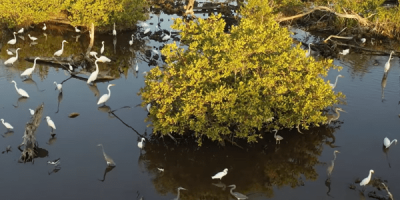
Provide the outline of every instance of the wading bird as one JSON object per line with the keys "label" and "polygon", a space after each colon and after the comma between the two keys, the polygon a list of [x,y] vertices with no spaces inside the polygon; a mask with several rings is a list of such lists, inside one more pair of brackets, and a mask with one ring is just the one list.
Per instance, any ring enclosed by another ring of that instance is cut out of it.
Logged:
{"label": "wading bird", "polygon": [[346,49],[341,52],[339,52],[339,54],[346,55],[349,53],[350,49]]}
{"label": "wading bird", "polygon": [[145,141],[145,138],[141,138],[141,140],[142,141],[138,142],[138,146],[141,150],[142,149],[144,145],[143,146],[143,141]]}
{"label": "wading bird", "polygon": [[384,72],[385,74],[389,71],[390,67],[390,62],[392,55],[394,52],[393,50],[390,54],[390,56],[384,67]]}
{"label": "wading bird", "polygon": [[82,32],[80,31],[82,30],[80,30],[76,27],[75,26],[75,31],[78,33]]}
{"label": "wading bird", "polygon": [[19,95],[23,97],[29,98],[29,97],[28,93],[24,90],[20,88],[17,88],[17,85],[15,81],[13,79],[12,83],[16,84],[15,85],[16,90]]}
{"label": "wading bird", "polygon": [[362,38],[359,40],[363,43],[367,42],[366,41],[366,38]]}
{"label": "wading bird", "polygon": [[129,45],[132,45],[133,43],[133,37],[134,35],[132,33],[131,40],[129,40]]}
{"label": "wading bird", "polygon": [[172,199],[175,200],[179,200],[180,194],[180,190],[188,190],[182,187],[180,187],[176,190],[178,190],[178,194],[176,198]]}
{"label": "wading bird", "polygon": [[146,108],[148,112],[149,113],[150,113],[151,103],[148,103],[146,107]]}
{"label": "wading bird", "polygon": [[97,146],[101,146],[102,147],[103,155],[107,163],[107,166],[115,167],[116,165],[116,164],[111,157],[110,157],[105,153],[104,148],[102,144],[98,144]]}
{"label": "wading bird", "polygon": [[36,60],[39,59],[40,59],[40,57],[36,57],[34,60],[34,64],[32,68],[29,68],[24,71],[20,76],[24,76],[28,77],[31,76],[33,71],[34,71],[36,64]]}
{"label": "wading bird", "polygon": [[104,41],[102,41],[102,46],[100,50],[100,53],[103,54],[104,50]]}
{"label": "wading bird", "polygon": [[9,55],[13,55],[13,52],[8,49],[6,49],[7,54]]}
{"label": "wading bird", "polygon": [[227,175],[228,171],[228,169],[226,168],[221,172],[219,172],[213,176],[212,175],[212,179],[220,179],[220,180],[225,176]]}
{"label": "wading bird", "polygon": [[45,22],[44,25],[42,29],[44,32],[47,28]]}
{"label": "wading bird", "polygon": [[21,28],[18,32],[18,34],[20,34],[24,32],[24,28]]}
{"label": "wading bird", "polygon": [[171,32],[172,28],[171,30],[170,28],[169,35],[166,34],[162,39],[163,40],[169,40],[171,37]]}
{"label": "wading bird", "polygon": [[327,171],[328,177],[329,179],[334,168],[334,163],[336,159],[336,153],[340,153],[340,152],[336,150],[332,153],[334,154],[334,158],[331,162],[331,164],[332,165],[328,166]]}
{"label": "wading bird", "polygon": [[232,187],[230,191],[230,192],[233,196],[239,200],[247,199],[249,198],[245,195],[237,192],[233,192],[234,189],[236,189],[236,185],[232,184],[234,185],[230,185],[227,187]]}
{"label": "wading bird", "polygon": [[339,119],[340,115],[339,111],[345,112],[347,111],[345,111],[340,108],[335,108],[335,111],[337,115],[336,116],[333,114],[328,114],[327,116],[327,120],[325,124],[329,124],[333,121],[335,121]]}
{"label": "wading bird", "polygon": [[28,36],[30,39],[30,40],[34,41],[38,39],[37,38],[32,36],[31,37],[29,33]]}
{"label": "wading bird", "polygon": [[13,125],[12,127],[8,122],[4,122],[4,119],[0,119],[2,123],[6,128],[6,129],[11,130],[13,129]]}
{"label": "wading bird", "polygon": [[14,39],[8,41],[7,44],[11,44],[12,45],[16,44],[16,32],[13,32],[14,38]]}
{"label": "wading bird", "polygon": [[337,75],[335,83],[333,84],[330,83],[331,88],[334,89],[336,87],[337,83],[339,77],[341,77],[341,78],[345,76],[343,76],[339,74],[340,75]]}
{"label": "wading bird", "polygon": [[30,114],[33,116],[35,112],[35,111],[29,108]]}
{"label": "wading bird", "polygon": [[13,65],[14,62],[17,61],[18,57],[18,50],[21,48],[17,48],[16,51],[16,56],[14,57],[9,58],[9,59],[4,62],[5,65],[9,64]]}
{"label": "wading bird", "polygon": [[360,183],[360,186],[364,186],[368,184],[370,182],[372,173],[374,173],[374,170],[371,169],[369,172],[369,173],[368,177],[364,178]]}
{"label": "wading bird", "polygon": [[310,45],[312,45],[312,44],[311,42],[308,46],[309,48],[307,52],[306,53],[306,57],[309,57],[311,54],[311,49]]}
{"label": "wading bird", "polygon": [[48,161],[47,163],[52,165],[57,166],[60,164],[60,158],[59,158],[57,159],[56,159],[52,161]]}
{"label": "wading bird", "polygon": [[397,139],[393,139],[391,143],[390,140],[386,137],[385,137],[383,142],[385,147],[385,148],[389,148],[394,141],[395,143],[396,145],[397,143]]}
{"label": "wading bird", "polygon": [[103,56],[97,57],[97,54],[94,55],[94,56],[98,61],[103,62],[111,62],[111,60],[105,56]]}
{"label": "wading bird", "polygon": [[143,33],[146,34],[149,32],[150,32],[150,30],[152,29],[149,28],[145,29]]}
{"label": "wading bird", "polygon": [[52,133],[56,128],[56,127],[54,123],[49,116],[46,116],[46,119],[48,126],[52,128]]}
{"label": "wading bird", "polygon": [[62,49],[55,52],[54,55],[55,56],[61,56],[63,52],[64,48],[64,43],[69,43],[65,40],[63,40],[62,43]]}
{"label": "wading bird", "polygon": [[57,85],[56,86],[56,89],[58,89],[60,93],[61,91],[62,93],[62,84],[57,84],[55,80],[53,84]]}
{"label": "wading bird", "polygon": [[113,86],[115,86],[115,84],[109,84],[107,88],[108,92],[108,94],[103,94],[100,98],[97,103],[97,105],[99,105],[103,103],[104,103],[105,106],[105,104],[109,99],[111,95],[110,87]]}
{"label": "wading bird", "polygon": [[275,131],[274,137],[276,140],[276,144],[278,144],[279,142],[279,145],[281,140],[283,140],[283,137],[279,135],[277,135],[278,130],[274,129],[273,131]]}
{"label": "wading bird", "polygon": [[97,77],[99,72],[98,63],[97,65],[98,60],[95,61],[96,70],[93,72],[92,72],[87,81],[87,84],[89,84],[97,79]]}
{"label": "wading bird", "polygon": [[113,25],[113,35],[116,36],[117,34],[115,27],[115,22]]}

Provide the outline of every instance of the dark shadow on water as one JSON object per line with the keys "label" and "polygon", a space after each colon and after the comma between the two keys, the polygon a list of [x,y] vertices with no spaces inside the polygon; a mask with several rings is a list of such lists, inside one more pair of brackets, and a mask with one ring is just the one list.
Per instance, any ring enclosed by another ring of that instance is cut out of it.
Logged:
{"label": "dark shadow on water", "polygon": [[59,107],[61,102],[63,98],[63,92],[59,92],[58,96],[58,100],[57,111],[54,113],[58,113],[59,111]]}
{"label": "dark shadow on water", "polygon": [[12,105],[16,108],[18,108],[20,103],[24,103],[30,98],[23,97],[19,97],[16,103],[16,105]]}
{"label": "dark shadow on water", "polygon": [[47,143],[49,145],[53,145],[57,140],[57,138],[56,137],[53,137],[49,138],[49,139]]}
{"label": "dark shadow on water", "polygon": [[382,146],[382,150],[385,154],[389,167],[390,169],[391,167],[390,160],[388,154],[390,148],[386,148],[383,144]]}
{"label": "dark shadow on water", "polygon": [[103,175],[103,179],[102,180],[98,179],[99,181],[104,182],[106,178],[107,173],[108,173],[114,169],[116,167],[114,166],[107,166],[105,170]]}
{"label": "dark shadow on water", "polygon": [[48,175],[50,175],[54,173],[56,173],[61,170],[61,167],[58,166],[54,167],[54,169],[50,172],[48,172]]}
{"label": "dark shadow on water", "polygon": [[42,92],[46,90],[40,90],[38,87],[36,82],[30,77],[28,78],[23,80],[22,82],[24,83],[36,85],[34,86],[36,87],[38,92]]}
{"label": "dark shadow on water", "polygon": [[14,131],[10,130],[6,131],[2,136],[4,138],[6,138],[14,134]]}
{"label": "dark shadow on water", "polygon": [[[246,141],[231,139],[235,141],[225,141],[225,147],[219,146],[205,139],[200,149],[192,138],[180,138],[180,136],[174,135],[176,139],[180,141],[178,146],[170,137],[161,138],[153,132],[150,139],[146,140],[145,151],[139,156],[138,163],[139,168],[143,169],[154,176],[152,181],[156,190],[161,194],[176,193],[176,188],[180,186],[189,189],[191,193],[185,193],[185,199],[230,199],[230,193],[221,193],[224,184],[236,184],[238,192],[243,191],[245,195],[260,193],[272,199],[275,187],[289,186],[293,188],[304,185],[305,180],[315,180],[319,177],[314,167],[323,163],[318,160],[324,146],[324,141],[332,140],[334,128],[330,126],[314,128],[301,134],[281,130],[280,134],[284,137],[280,145],[276,145],[273,133],[269,132],[261,133],[264,139],[252,144],[246,144]],[[228,173],[221,181],[210,179],[214,174],[224,169],[228,168]],[[159,173],[159,166],[164,166],[165,173]],[[245,148],[238,148],[233,142]],[[194,175],[193,179],[187,178]],[[208,191],[206,195],[203,191]],[[275,149],[279,146],[279,150]]]}

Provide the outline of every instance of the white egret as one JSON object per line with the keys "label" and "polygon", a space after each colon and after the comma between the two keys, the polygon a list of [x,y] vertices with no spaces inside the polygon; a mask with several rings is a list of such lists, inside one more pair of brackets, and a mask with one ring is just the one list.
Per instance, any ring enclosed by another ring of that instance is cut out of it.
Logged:
{"label": "white egret", "polygon": [[392,55],[394,52],[393,50],[390,54],[390,56],[384,67],[384,73],[387,73],[389,71],[390,67],[390,62]]}
{"label": "white egret", "polygon": [[367,42],[366,41],[366,38],[362,38],[359,40],[363,43]]}
{"label": "white egret", "polygon": [[147,34],[149,31],[150,33],[150,30],[152,29],[149,28],[145,29],[144,34]]}
{"label": "white egret", "polygon": [[21,48],[17,48],[16,51],[16,56],[14,57],[9,58],[9,59],[4,62],[5,65],[10,64],[14,65],[13,64],[16,60],[17,62],[18,56],[18,50]]}
{"label": "white egret", "polygon": [[337,115],[336,116],[333,114],[328,114],[327,117],[327,122],[326,120],[325,124],[329,124],[333,121],[334,121],[338,120],[340,116],[340,112],[338,111],[347,112],[345,111],[340,108],[335,108],[335,111]]}
{"label": "white egret", "polygon": [[343,76],[339,74],[340,75],[337,75],[335,83],[333,84],[330,83],[331,88],[334,89],[335,88],[339,77],[341,77],[341,78],[345,76]]}
{"label": "white egret", "polygon": [[18,32],[18,34],[20,34],[24,32],[24,28],[21,28]]}
{"label": "white egret", "polygon": [[49,161],[46,163],[56,166],[60,165],[60,158],[59,158],[57,159],[56,159],[52,161]]}
{"label": "white egret", "polygon": [[29,108],[30,114],[33,116],[35,112],[34,110]]}
{"label": "white egret", "polygon": [[145,22],[142,22],[141,25],[143,27],[148,27],[150,25]]}
{"label": "white egret", "polygon": [[11,44],[12,45],[16,44],[16,32],[13,32],[14,37],[15,38],[10,40],[6,43],[8,44]]}
{"label": "white egret", "polygon": [[46,116],[46,119],[48,126],[52,128],[52,131],[56,129],[56,127],[54,123],[49,116]]}
{"label": "white egret", "polygon": [[393,196],[389,191],[387,187],[384,183],[381,183],[384,187],[387,192],[390,199],[390,200],[394,200]]}
{"label": "white egret", "polygon": [[36,64],[36,60],[39,59],[40,59],[40,57],[36,57],[34,60],[34,64],[32,68],[28,68],[19,76],[27,76],[27,77],[31,76],[31,75],[35,68]]}
{"label": "white egret", "polygon": [[62,92],[62,84],[57,84],[55,80],[53,84],[55,84],[57,89],[60,91],[58,92]]}
{"label": "white egret", "polygon": [[350,49],[346,49],[341,52],[339,52],[339,54],[346,55],[349,53]]}
{"label": "white egret", "polygon": [[115,84],[109,84],[107,88],[108,92],[108,94],[103,94],[100,98],[97,103],[97,105],[104,103],[104,106],[105,104],[109,99],[111,95],[110,87],[113,86],[115,86]]}
{"label": "white egret", "polygon": [[37,40],[37,38],[35,37],[29,35],[31,34],[28,34],[28,37],[33,41]]}
{"label": "white egret", "polygon": [[139,71],[139,67],[136,59],[136,64],[135,71],[138,72]]}
{"label": "white egret", "polygon": [[160,172],[164,172],[164,169],[162,168],[157,168]]}
{"label": "white egret", "polygon": [[103,56],[97,57],[97,54],[94,55],[94,56],[98,61],[103,62],[111,62],[111,60],[105,56]]}
{"label": "white egret", "polygon": [[154,49],[152,49],[152,52],[158,55],[158,51]]}
{"label": "white egret", "polygon": [[332,165],[328,166],[327,171],[328,177],[330,177],[332,172],[334,168],[334,163],[336,159],[336,153],[340,153],[340,152],[336,150],[332,153],[334,154],[334,158],[331,162],[331,164]]}
{"label": "white egret", "polygon": [[98,144],[97,146],[101,146],[102,147],[103,155],[106,161],[108,166],[115,167],[116,165],[116,164],[111,157],[110,157],[105,153],[104,148],[102,144]]}
{"label": "white egret", "polygon": [[8,49],[6,49],[7,54],[9,55],[13,55],[13,52]]}
{"label": "white egret", "polygon": [[397,143],[397,139],[393,139],[391,143],[390,141],[386,136],[384,139],[384,144],[385,148],[389,148],[394,141],[395,143],[396,145]]}
{"label": "white egret", "polygon": [[104,41],[102,41],[102,46],[100,52],[102,55],[104,51]]}
{"label": "white egret", "polygon": [[42,29],[43,30],[45,31],[47,28],[45,22],[44,25]]}
{"label": "white egret", "polygon": [[278,144],[279,142],[279,145],[281,140],[283,140],[283,137],[279,135],[276,135],[278,131],[277,129],[272,130],[275,131],[274,137],[276,140],[276,144]]}
{"label": "white egret", "polygon": [[364,186],[368,184],[370,182],[371,178],[371,174],[374,173],[374,170],[371,169],[369,172],[369,173],[368,177],[364,178],[360,183],[360,186]]}
{"label": "white egret", "polygon": [[61,56],[63,52],[64,48],[64,43],[69,43],[65,40],[63,40],[62,43],[62,49],[55,52],[54,55],[55,56]]}
{"label": "white egret", "polygon": [[129,40],[129,45],[132,45],[133,43],[133,37],[134,35],[132,33],[131,40]]}
{"label": "white egret", "polygon": [[13,79],[12,83],[16,84],[15,85],[16,90],[19,95],[23,97],[29,98],[29,97],[28,93],[24,90],[20,88],[17,88],[17,85],[15,81]]}
{"label": "white egret", "polygon": [[94,58],[96,54],[97,56],[97,52],[92,51],[88,53],[90,54],[88,55],[94,56]]}
{"label": "white egret", "polygon": [[141,140],[142,141],[138,142],[138,146],[141,150],[142,149],[144,145],[143,146],[143,141],[145,141],[145,138],[141,138]]}
{"label": "white egret", "polygon": [[239,200],[248,199],[248,198],[247,196],[237,192],[233,192],[234,189],[236,189],[236,185],[232,184],[234,185],[230,185],[227,187],[232,187],[230,191],[230,192],[233,196]]}
{"label": "white egret", "polygon": [[228,169],[226,168],[221,172],[219,172],[213,176],[212,175],[212,179],[220,179],[221,181],[222,177],[223,177],[227,175],[228,171]]}
{"label": "white egret", "polygon": [[180,187],[177,189],[178,191],[177,197],[172,200],[179,200],[180,194],[180,190],[188,190],[182,187]]}
{"label": "white egret", "polygon": [[8,130],[13,129],[13,125],[12,127],[8,122],[4,122],[4,119],[1,119],[1,120],[3,124],[6,128],[6,129],[10,129]]}
{"label": "white egret", "polygon": [[309,43],[308,48],[309,46],[309,48],[305,55],[307,56],[305,57],[309,57],[311,54],[311,49],[310,45],[312,45],[312,43]]}
{"label": "white egret", "polygon": [[146,108],[148,112],[149,113],[150,113],[151,103],[148,103],[146,107]]}
{"label": "white egret", "polygon": [[116,36],[117,34],[115,27],[115,23],[114,22],[113,29],[113,35]]}
{"label": "white egret", "polygon": [[169,35],[165,35],[162,39],[163,40],[169,40],[171,37],[171,32],[172,28],[171,30],[170,28]]}
{"label": "white egret", "polygon": [[98,60],[95,61],[96,70],[93,72],[92,72],[87,81],[87,84],[89,84],[97,79],[98,73],[99,73],[99,69],[97,64]]}
{"label": "white egret", "polygon": [[68,63],[69,67],[69,70],[72,71],[73,71],[73,67],[69,64],[71,63]]}
{"label": "white egret", "polygon": [[78,34],[79,33],[82,31],[80,30],[75,26],[75,30]]}

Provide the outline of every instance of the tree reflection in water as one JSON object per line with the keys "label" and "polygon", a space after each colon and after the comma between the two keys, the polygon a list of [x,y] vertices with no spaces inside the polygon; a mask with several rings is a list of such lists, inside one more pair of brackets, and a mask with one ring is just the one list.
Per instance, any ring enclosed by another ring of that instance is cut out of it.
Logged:
{"label": "tree reflection in water", "polygon": [[[249,148],[241,149],[228,143],[225,147],[216,146],[215,143],[211,144],[207,141],[203,141],[203,146],[199,148],[193,139],[182,140],[177,147],[174,141],[166,136],[163,140],[153,135],[144,147],[145,151],[140,157],[139,165],[155,176],[152,181],[157,191],[162,194],[172,193],[176,195],[176,188],[182,186],[191,191],[181,195],[186,199],[230,199],[230,193],[220,189],[223,184],[236,184],[240,192],[250,197],[254,195],[264,195],[270,198],[273,197],[273,188],[288,186],[293,188],[304,185],[304,180],[315,180],[319,177],[314,167],[321,163],[318,159],[323,149],[325,141],[330,141],[331,146],[334,142],[333,130],[339,127],[327,126],[312,129],[301,134],[296,131],[289,133],[282,131],[282,135],[286,135],[285,142],[281,144],[279,151],[275,152],[275,140],[271,132],[264,132],[264,139],[254,144],[246,144],[242,141],[234,141],[240,145]],[[224,178],[223,183],[216,180],[212,180],[211,176],[217,171],[228,167],[230,173]],[[165,173],[159,173],[158,169],[161,166],[165,168]]]}

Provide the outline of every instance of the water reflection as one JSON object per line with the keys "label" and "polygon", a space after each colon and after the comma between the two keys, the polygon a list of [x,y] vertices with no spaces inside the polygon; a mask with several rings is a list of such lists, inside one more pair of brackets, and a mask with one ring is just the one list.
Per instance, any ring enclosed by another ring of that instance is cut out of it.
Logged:
{"label": "water reflection", "polygon": [[381,97],[383,103],[385,101],[384,96],[384,91],[386,86],[387,80],[387,73],[384,73],[383,78],[382,76],[381,87]]}
{"label": "water reflection", "polygon": [[57,111],[54,113],[58,113],[59,111],[59,107],[61,102],[63,98],[63,92],[59,92],[58,96],[58,100]]}
{"label": "water reflection", "polygon": [[16,108],[18,108],[20,103],[24,103],[29,99],[26,97],[19,97],[17,100],[16,105],[12,105]]}
{"label": "water reflection", "polygon": [[23,83],[35,85],[35,86],[37,89],[37,91],[42,92],[46,90],[40,90],[38,87],[36,82],[30,77],[29,77],[27,78],[22,81]]}
{"label": "water reflection", "polygon": [[2,136],[4,137],[2,138],[6,138],[14,134],[14,131],[10,130],[7,130]]}
{"label": "water reflection", "polygon": [[103,175],[103,179],[100,180],[99,178],[99,181],[104,182],[106,178],[107,173],[108,173],[114,169],[116,167],[114,166],[107,166],[105,170]]}
{"label": "water reflection", "polygon": [[[252,147],[244,150],[232,145],[226,145],[223,151],[214,145],[208,146],[206,140],[203,148],[198,148],[196,143],[192,143],[191,140],[182,140],[178,147],[173,140],[165,137],[161,143],[159,138],[153,135],[144,148],[145,152],[140,155],[138,161],[139,168],[144,168],[154,176],[153,183],[157,191],[162,194],[173,193],[178,186],[183,186],[191,191],[185,194],[185,199],[197,199],[200,197],[207,199],[228,199],[230,194],[223,190],[227,184],[236,183],[241,193],[247,194],[255,192],[261,192],[268,197],[273,197],[273,187],[289,186],[296,187],[304,184],[302,177],[312,180],[317,179],[318,175],[314,168],[318,164],[322,164],[317,160],[322,150],[323,142],[331,138],[331,132],[327,132],[325,128],[316,128],[303,134],[293,134],[289,137],[285,138],[286,142],[284,145],[291,148],[281,148],[279,152],[275,152],[275,140],[273,137],[273,133],[265,132],[265,140],[260,141]],[[224,182],[219,182],[213,183],[211,177],[215,172],[226,167],[229,169],[229,174],[224,177]],[[165,167],[165,173],[159,173],[158,169],[161,166]],[[193,175],[197,179],[196,183],[191,182]],[[204,191],[209,191],[205,195]]]}

